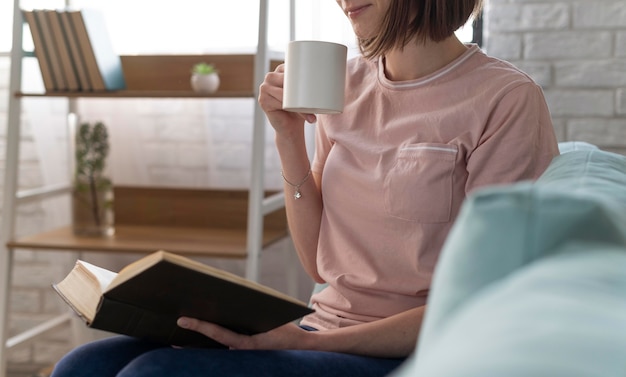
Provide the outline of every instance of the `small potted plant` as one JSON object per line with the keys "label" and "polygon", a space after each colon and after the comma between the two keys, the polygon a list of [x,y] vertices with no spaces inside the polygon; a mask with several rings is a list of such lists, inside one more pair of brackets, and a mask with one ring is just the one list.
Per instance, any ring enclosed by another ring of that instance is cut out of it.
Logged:
{"label": "small potted plant", "polygon": [[113,221],[113,189],[111,180],[104,175],[106,163],[106,158],[109,152],[109,142],[107,129],[101,121],[94,124],[83,123],[78,127],[75,137],[75,167],[72,196],[72,205],[73,227],[74,234],[82,236],[108,236],[114,234]]}
{"label": "small potted plant", "polygon": [[212,93],[216,92],[220,84],[220,80],[219,73],[213,64],[210,64],[205,62],[201,62],[194,65],[191,72],[191,86],[194,91],[200,93]]}

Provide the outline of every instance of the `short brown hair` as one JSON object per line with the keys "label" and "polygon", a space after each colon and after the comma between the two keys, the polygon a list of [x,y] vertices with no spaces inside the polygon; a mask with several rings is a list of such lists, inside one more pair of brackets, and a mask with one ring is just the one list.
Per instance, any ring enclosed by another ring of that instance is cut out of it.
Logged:
{"label": "short brown hair", "polygon": [[[405,46],[416,37],[422,41],[429,39],[439,43],[450,36],[467,22],[473,15],[477,15],[480,11],[483,0],[392,0],[390,4],[389,9],[380,26],[378,36],[366,39],[359,39],[359,46],[364,56],[371,58],[381,56],[391,49]],[[409,18],[414,14],[414,19]]]}

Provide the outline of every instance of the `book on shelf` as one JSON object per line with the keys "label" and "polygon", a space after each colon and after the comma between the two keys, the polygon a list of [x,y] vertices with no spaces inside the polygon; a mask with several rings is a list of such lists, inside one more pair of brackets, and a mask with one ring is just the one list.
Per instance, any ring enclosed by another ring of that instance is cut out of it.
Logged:
{"label": "book on shelf", "polygon": [[43,40],[42,33],[34,13],[32,10],[22,10],[23,16],[30,29],[34,47],[34,53],[40,69],[45,90],[50,92],[56,90],[56,84],[52,72],[48,56],[47,47]]}
{"label": "book on shelf", "polygon": [[82,52],[87,73],[91,84],[92,90],[96,91],[115,90],[121,90],[126,88],[121,59],[114,49],[108,33],[105,20],[102,14],[98,10],[85,8],[77,10],[67,10],[72,22],[79,46]]}
{"label": "book on shelf", "polygon": [[68,48],[78,80],[79,86],[81,91],[89,91],[92,89],[86,69],[83,54],[78,43],[78,41],[69,13],[63,10],[59,10],[58,14],[60,18],[60,23],[66,38],[68,44]]}
{"label": "book on shelf", "polygon": [[63,69],[62,64],[53,36],[52,30],[45,10],[41,9],[35,9],[33,11],[37,20],[41,33],[42,38],[46,48],[51,69],[56,85],[56,90],[63,91],[68,89],[67,83]]}
{"label": "book on shelf", "polygon": [[77,73],[75,69],[72,56],[70,55],[69,46],[66,36],[61,24],[60,15],[58,11],[49,9],[43,11],[50,28],[53,46],[56,50],[61,67],[66,83],[66,90],[75,91],[80,89]]}
{"label": "book on shelf", "polygon": [[250,334],[265,332],[313,312],[305,303],[270,288],[225,271],[207,265],[182,256],[164,251],[157,251],[126,266],[118,274],[79,260],[69,274],[52,287],[89,327],[111,332],[183,347],[224,347],[217,342],[198,333],[178,327],[176,321],[181,316],[188,316],[218,324],[239,333]]}

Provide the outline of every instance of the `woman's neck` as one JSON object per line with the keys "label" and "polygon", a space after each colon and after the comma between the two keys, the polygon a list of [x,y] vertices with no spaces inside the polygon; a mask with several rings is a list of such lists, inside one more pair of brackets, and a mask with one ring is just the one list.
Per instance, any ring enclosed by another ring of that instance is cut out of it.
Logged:
{"label": "woman's neck", "polygon": [[385,74],[388,79],[392,81],[405,81],[418,79],[433,73],[447,65],[463,54],[468,48],[454,36],[437,43],[429,41],[418,44],[410,44],[401,49],[395,49],[387,53],[384,58]]}

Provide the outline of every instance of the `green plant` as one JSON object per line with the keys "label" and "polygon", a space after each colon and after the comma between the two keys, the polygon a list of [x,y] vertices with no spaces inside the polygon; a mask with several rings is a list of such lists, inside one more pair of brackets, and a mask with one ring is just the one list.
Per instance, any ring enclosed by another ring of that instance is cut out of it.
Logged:
{"label": "green plant", "polygon": [[192,73],[206,75],[213,73],[218,73],[218,72],[214,65],[205,62],[201,62],[194,65],[192,69]]}
{"label": "green plant", "polygon": [[96,122],[95,124],[83,123],[78,127],[75,140],[75,166],[74,189],[77,196],[81,197],[88,192],[89,203],[85,203],[91,207],[90,208],[95,224],[99,226],[102,216],[101,211],[104,211],[107,203],[99,203],[98,197],[98,192],[110,189],[112,185],[111,180],[103,175],[109,150],[109,145],[108,132],[106,126],[101,122]]}

